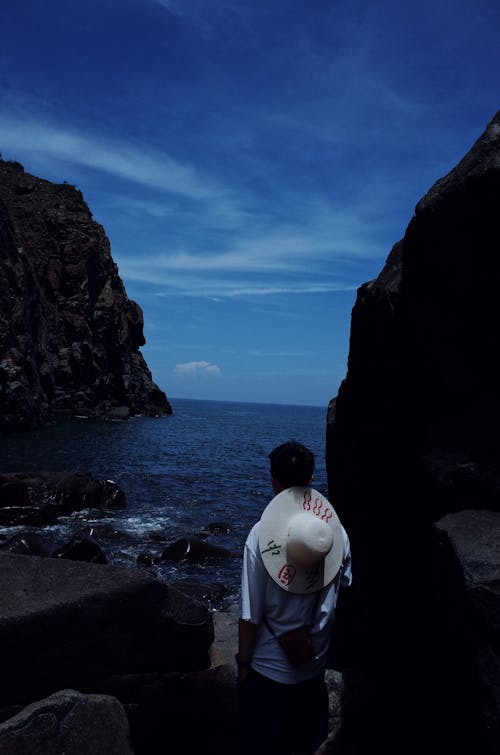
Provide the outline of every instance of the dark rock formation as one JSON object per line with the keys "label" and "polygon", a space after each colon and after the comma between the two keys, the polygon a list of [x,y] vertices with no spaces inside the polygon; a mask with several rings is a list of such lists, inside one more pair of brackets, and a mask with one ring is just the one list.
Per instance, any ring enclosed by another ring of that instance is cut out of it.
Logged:
{"label": "dark rock formation", "polygon": [[[238,721],[237,698],[234,669],[226,666],[220,666],[200,671],[181,674],[160,674],[124,679],[123,687],[117,691],[129,718],[135,755],[161,755],[166,752],[182,752],[194,755],[198,753],[217,753],[231,755],[238,752]],[[116,680],[110,680],[108,694],[114,694]]]}
{"label": "dark rock formation", "polygon": [[52,555],[54,558],[67,559],[79,561],[84,561],[89,563],[106,564],[107,558],[96,540],[88,533],[81,531],[74,534],[68,542],[56,550]]}
{"label": "dark rock formation", "polygon": [[328,411],[327,462],[330,495],[351,537],[353,551],[355,611],[353,642],[362,679],[354,705],[350,732],[361,754],[380,747],[386,752],[497,752],[500,741],[489,742],[489,723],[479,709],[476,682],[480,672],[475,664],[474,633],[465,619],[468,598],[461,569],[453,559],[452,549],[432,524],[446,513],[468,508],[500,510],[500,381],[498,292],[500,288],[500,256],[497,251],[500,228],[500,112],[458,167],[436,183],[418,205],[402,241],[395,245],[379,278],[360,287],[352,316],[348,373]]}
{"label": "dark rock formation", "polygon": [[439,521],[437,525],[449,539],[464,579],[463,585],[467,599],[465,620],[474,639],[472,649],[480,683],[477,688],[492,752],[500,741],[500,655],[498,651],[500,642],[500,512],[472,510],[449,514]]}
{"label": "dark rock formation", "polygon": [[128,720],[123,706],[113,697],[101,695],[85,695],[73,690],[62,690],[41,701],[32,704],[13,717],[0,725],[0,752],[4,755],[61,755],[95,755],[100,752],[109,755],[133,755]]}
{"label": "dark rock formation", "polygon": [[[236,651],[238,615],[236,605],[227,613],[215,614],[168,586],[133,570],[24,556],[0,555],[0,659],[2,666],[0,685],[0,723],[0,753],[59,753],[57,740],[45,748],[49,736],[67,737],[67,753],[87,753],[87,714],[96,716],[95,736],[99,735],[106,708],[110,711],[110,734],[114,730],[119,744],[126,733],[118,700],[125,707],[135,755],[159,755],[167,750],[191,753],[233,753],[238,751],[238,718],[234,655]],[[103,732],[102,747],[97,744],[92,752],[129,752],[108,746]],[[81,737],[80,746],[73,747],[73,737]],[[214,638],[214,623],[219,627],[218,638]],[[1,749],[6,742],[15,749]]]}
{"label": "dark rock formation", "polygon": [[0,526],[19,525],[41,526],[55,523],[59,516],[89,508],[110,509],[124,508],[125,504],[125,494],[117,484],[110,480],[96,480],[90,473],[80,472],[43,472],[39,473],[12,473],[0,474]]}
{"label": "dark rock formation", "polygon": [[202,670],[210,665],[208,651],[213,639],[213,622],[208,610],[170,587],[139,571],[72,561],[0,553],[0,657],[2,668],[0,683],[0,707],[17,704],[27,704],[67,687],[84,692],[99,692],[100,681],[115,676],[158,672]]}
{"label": "dark rock formation", "polygon": [[227,558],[232,555],[230,551],[224,548],[193,537],[182,538],[166,547],[163,552],[161,558],[163,560],[178,562],[185,560],[195,562],[208,558]]}
{"label": "dark rock formation", "polygon": [[23,533],[16,533],[13,537],[8,537],[5,541],[0,543],[0,550],[11,553],[22,555],[33,555],[47,557],[51,555],[46,543],[38,533],[27,532]]}
{"label": "dark rock formation", "polygon": [[0,160],[0,429],[27,428],[43,423],[57,415],[100,415],[123,419],[130,414],[160,415],[172,412],[166,396],[154,383],[139,349],[144,343],[142,310],[128,298],[111,255],[109,242],[102,227],[95,222],[79,191],[67,184],[54,184],[27,174],[19,164]]}
{"label": "dark rock formation", "polygon": [[190,597],[205,603],[210,600],[221,600],[224,596],[226,592],[225,586],[220,583],[210,583],[204,582],[194,579],[185,578],[176,580],[171,584],[175,589]]}

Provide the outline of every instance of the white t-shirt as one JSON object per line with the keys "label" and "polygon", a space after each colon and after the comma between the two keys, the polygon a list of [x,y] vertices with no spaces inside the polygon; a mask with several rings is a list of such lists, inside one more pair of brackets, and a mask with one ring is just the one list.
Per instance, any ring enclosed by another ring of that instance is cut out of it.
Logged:
{"label": "white t-shirt", "polygon": [[[321,674],[325,669],[329,643],[339,588],[350,584],[352,578],[349,539],[343,527],[344,551],[342,566],[335,579],[320,591],[319,599],[316,593],[304,595],[291,593],[281,588],[267,573],[259,549],[259,521],[249,533],[244,549],[240,601],[240,618],[260,625],[251,665],[254,670],[278,682],[289,684],[297,683]],[[316,654],[314,658],[299,667],[292,667],[276,638],[269,630],[263,621],[264,617],[277,636],[306,623],[309,627]]]}

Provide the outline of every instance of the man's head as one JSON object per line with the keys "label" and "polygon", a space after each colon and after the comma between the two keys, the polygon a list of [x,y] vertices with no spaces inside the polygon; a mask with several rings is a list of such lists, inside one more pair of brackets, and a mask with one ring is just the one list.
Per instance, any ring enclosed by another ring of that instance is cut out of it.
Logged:
{"label": "man's head", "polygon": [[279,492],[287,488],[295,486],[308,486],[312,480],[314,469],[314,454],[301,444],[293,441],[290,441],[275,448],[269,455],[273,485],[275,492]]}

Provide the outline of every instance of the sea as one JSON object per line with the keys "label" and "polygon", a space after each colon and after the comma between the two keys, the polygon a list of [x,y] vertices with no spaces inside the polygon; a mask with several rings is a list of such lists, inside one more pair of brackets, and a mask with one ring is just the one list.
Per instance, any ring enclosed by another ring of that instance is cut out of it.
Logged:
{"label": "sea", "polygon": [[[62,544],[81,529],[92,535],[103,549],[109,563],[145,570],[170,584],[186,579],[222,586],[217,598],[207,599],[210,609],[219,610],[238,600],[242,553],[246,536],[273,495],[270,478],[268,454],[276,446],[288,440],[303,442],[315,455],[316,464],[314,488],[327,495],[325,461],[326,407],[170,399],[174,413],[162,418],[135,417],[125,421],[109,421],[91,418],[64,418],[42,429],[0,437],[0,472],[87,471],[99,479],[111,479],[120,485],[126,496],[126,508],[103,513],[91,510],[79,512],[37,532],[52,543]],[[197,563],[164,561],[151,566],[138,563],[139,553],[158,558],[166,547],[182,537],[201,535],[209,542],[231,552],[228,558],[208,558]],[[0,527],[0,539],[4,540],[20,530]],[[214,523],[223,523],[223,528],[207,535]]]}

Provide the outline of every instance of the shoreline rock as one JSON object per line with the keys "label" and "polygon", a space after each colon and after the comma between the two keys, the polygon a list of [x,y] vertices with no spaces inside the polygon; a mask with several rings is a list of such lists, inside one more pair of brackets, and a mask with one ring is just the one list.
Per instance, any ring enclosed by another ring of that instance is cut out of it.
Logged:
{"label": "shoreline rock", "polygon": [[144,343],[142,309],[129,299],[111,254],[109,241],[102,226],[94,221],[80,191],[68,184],[56,184],[28,174],[20,164],[0,159],[0,431],[28,429],[45,424],[60,415],[96,416],[123,419],[136,414],[158,416],[170,414],[172,410],[165,394],[154,382],[140,350]]}
{"label": "shoreline rock", "polygon": [[97,480],[90,472],[72,472],[4,473],[0,473],[0,526],[10,526],[25,525],[42,526],[55,523],[58,517],[88,508],[103,509],[121,509],[126,507],[126,497],[124,491],[112,480]]}

